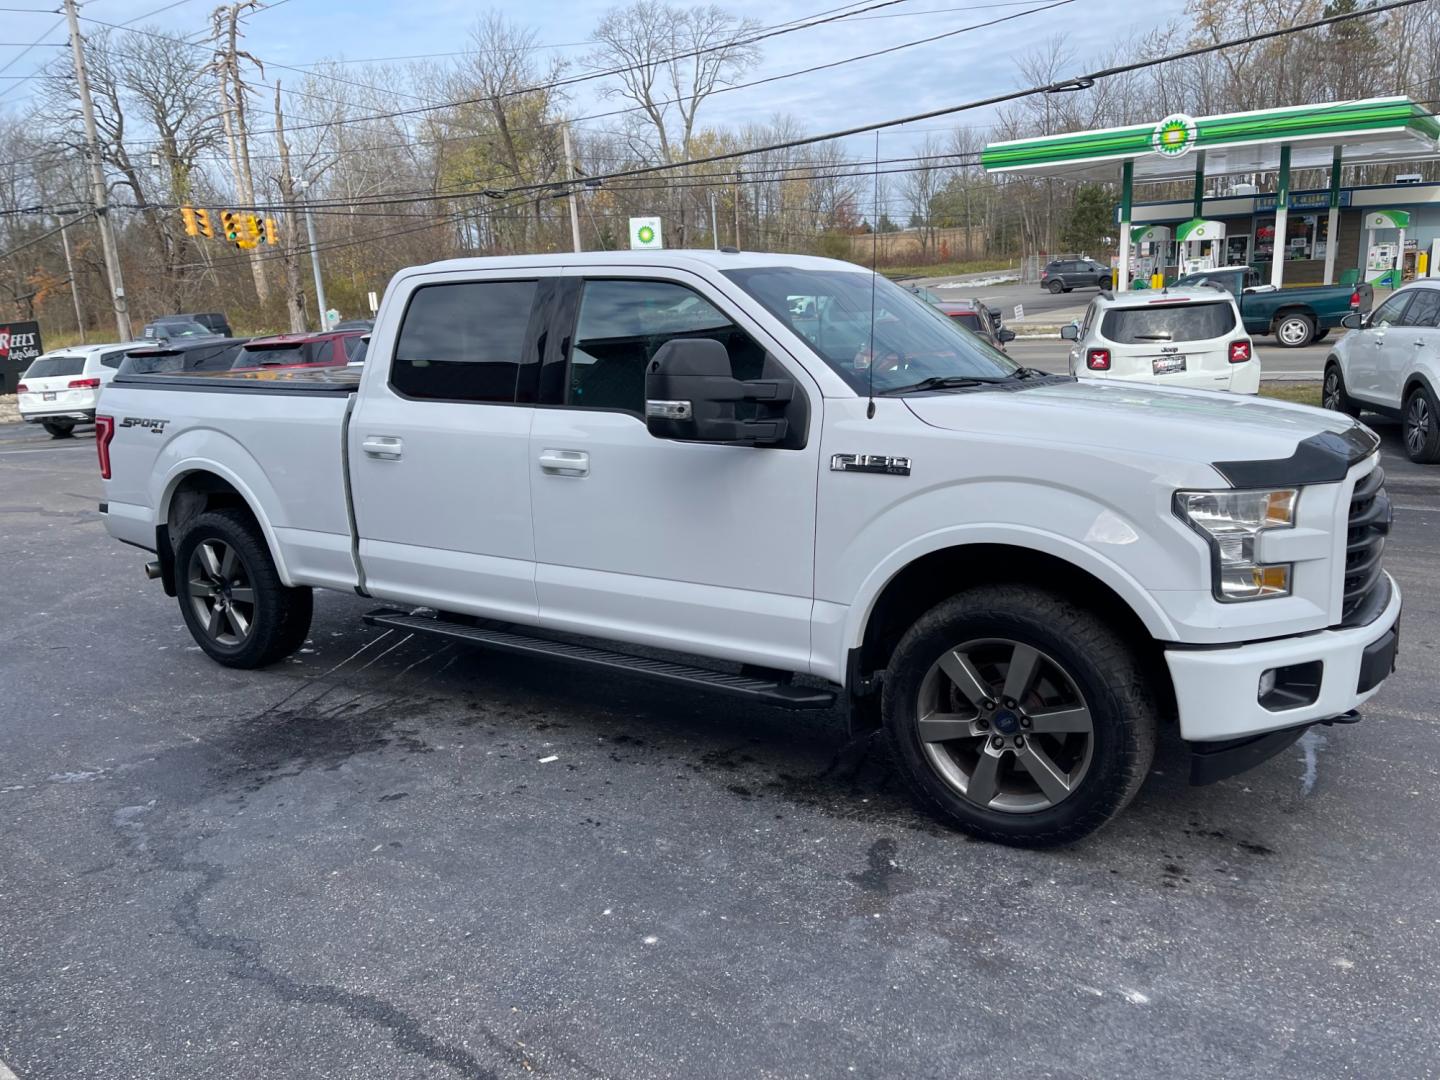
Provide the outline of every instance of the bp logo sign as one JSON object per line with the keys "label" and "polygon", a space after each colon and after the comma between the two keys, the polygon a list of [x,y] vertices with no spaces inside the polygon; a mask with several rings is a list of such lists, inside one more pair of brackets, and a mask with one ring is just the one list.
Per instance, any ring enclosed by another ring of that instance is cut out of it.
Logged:
{"label": "bp logo sign", "polygon": [[1164,157],[1180,157],[1189,152],[1194,146],[1197,136],[1196,122],[1189,115],[1176,113],[1159,122],[1153,130],[1151,139],[1153,149]]}
{"label": "bp logo sign", "polygon": [[630,245],[632,249],[658,249],[663,248],[661,219],[657,217],[638,217],[630,219]]}

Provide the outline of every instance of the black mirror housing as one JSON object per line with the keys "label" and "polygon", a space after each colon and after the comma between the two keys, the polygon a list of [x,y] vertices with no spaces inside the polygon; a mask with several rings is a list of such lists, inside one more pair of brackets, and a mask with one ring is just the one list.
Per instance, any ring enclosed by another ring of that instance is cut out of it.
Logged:
{"label": "black mirror housing", "polygon": [[1356,330],[1364,328],[1365,322],[1365,316],[1359,312],[1351,312],[1342,317],[1341,326],[1347,329]]}
{"label": "black mirror housing", "polygon": [[1005,328],[1000,328],[997,334],[998,340],[1002,343],[1007,343],[1014,340],[1017,336],[1015,331]]}
{"label": "black mirror housing", "polygon": [[757,446],[788,445],[792,431],[787,408],[798,393],[793,380],[786,378],[741,381],[732,377],[729,353],[721,342],[706,338],[674,338],[664,344],[650,361],[645,376],[647,429],[654,437],[686,441]]}

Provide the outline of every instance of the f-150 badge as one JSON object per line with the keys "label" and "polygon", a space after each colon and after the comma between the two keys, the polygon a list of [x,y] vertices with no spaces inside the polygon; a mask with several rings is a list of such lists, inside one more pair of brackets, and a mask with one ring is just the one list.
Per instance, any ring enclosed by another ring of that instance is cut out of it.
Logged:
{"label": "f-150 badge", "polygon": [[833,454],[831,461],[831,471],[860,472],[907,476],[911,474],[911,461],[908,457],[868,454]]}

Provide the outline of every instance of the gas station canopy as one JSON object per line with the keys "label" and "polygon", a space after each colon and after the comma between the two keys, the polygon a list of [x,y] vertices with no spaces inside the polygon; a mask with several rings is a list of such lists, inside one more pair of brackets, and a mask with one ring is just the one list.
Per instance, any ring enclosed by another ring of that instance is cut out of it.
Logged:
{"label": "gas station canopy", "polygon": [[982,151],[981,163],[987,172],[1021,172],[1028,175],[1114,181],[1118,164],[1133,160],[1135,181],[1184,180],[1195,174],[1194,152],[1205,152],[1205,173],[1215,175],[1277,171],[1281,165],[1281,145],[1290,147],[1290,169],[1330,169],[1334,147],[1342,146],[1346,166],[1440,158],[1440,121],[1405,96],[1364,100],[1289,107],[1191,118],[1178,114],[1159,122],[993,143]]}

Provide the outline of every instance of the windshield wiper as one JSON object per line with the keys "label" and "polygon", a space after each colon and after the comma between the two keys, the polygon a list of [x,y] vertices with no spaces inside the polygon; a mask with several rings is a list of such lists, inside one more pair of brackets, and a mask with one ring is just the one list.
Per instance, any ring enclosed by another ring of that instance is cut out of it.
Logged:
{"label": "windshield wiper", "polygon": [[1159,341],[1169,341],[1173,340],[1173,334],[1167,333],[1163,334],[1139,334],[1133,335],[1136,340]]}
{"label": "windshield wiper", "polygon": [[882,396],[887,396],[936,389],[960,389],[993,383],[999,380],[969,377],[951,376],[932,376],[913,384],[889,388],[880,392]]}
{"label": "windshield wiper", "polygon": [[1048,377],[1051,373],[1039,369],[1021,366],[1016,368],[1008,377],[1022,379],[1044,377]]}

